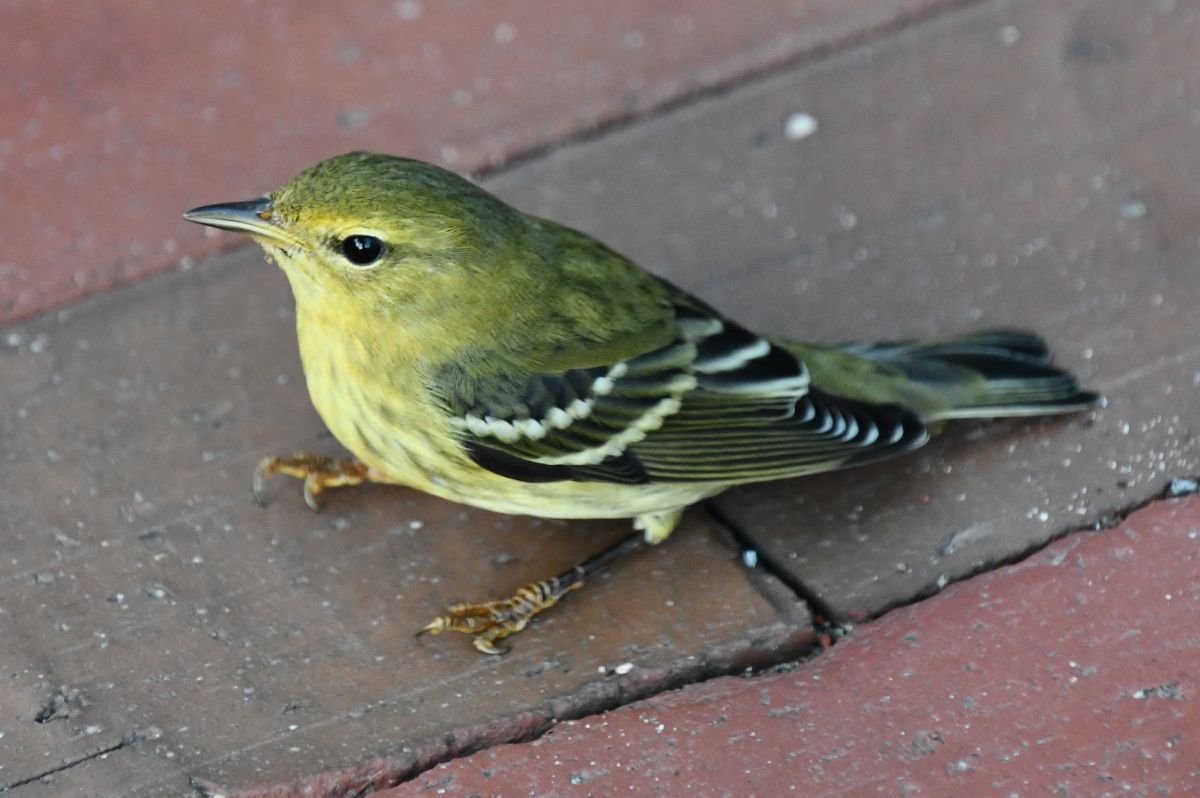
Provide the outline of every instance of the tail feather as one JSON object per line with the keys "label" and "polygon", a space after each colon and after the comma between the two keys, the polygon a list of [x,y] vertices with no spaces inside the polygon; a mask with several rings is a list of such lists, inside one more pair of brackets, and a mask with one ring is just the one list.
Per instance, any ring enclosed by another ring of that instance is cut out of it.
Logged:
{"label": "tail feather", "polygon": [[978,353],[991,354],[1002,354],[1008,357],[1028,360],[1039,363],[1048,363],[1050,359],[1050,349],[1044,339],[1035,334],[1019,330],[1000,328],[969,333],[949,338],[930,341],[910,340],[879,342],[850,342],[841,344],[837,347],[848,352],[882,359],[909,355],[930,357],[941,356],[968,355]]}
{"label": "tail feather", "polygon": [[1027,416],[1073,412],[1095,406],[1102,399],[1097,393],[1083,389],[1073,375],[1050,364],[1050,351],[1044,340],[1034,334],[1000,328],[933,342],[909,342],[846,346],[846,350],[900,370],[907,378],[937,395],[940,400],[922,416],[927,421],[982,417]]}
{"label": "tail feather", "polygon": [[971,333],[940,341],[918,344],[916,348],[930,354],[970,354],[976,352],[1001,353],[1010,358],[1020,357],[1040,363],[1048,363],[1050,359],[1050,348],[1044,339],[1035,334],[1020,330],[1006,329],[992,329]]}

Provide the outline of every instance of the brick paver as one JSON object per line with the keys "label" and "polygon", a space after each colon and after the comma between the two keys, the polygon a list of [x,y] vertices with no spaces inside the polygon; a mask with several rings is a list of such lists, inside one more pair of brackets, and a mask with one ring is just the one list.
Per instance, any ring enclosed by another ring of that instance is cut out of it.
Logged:
{"label": "brick paver", "polygon": [[379,149],[472,170],[703,89],[965,0],[870,0],[849,6],[836,0],[769,0],[736,6],[721,4],[682,6],[626,0],[565,2],[382,0],[335,3],[250,3],[222,0],[197,4],[126,0],[80,4],[71,0],[15,0],[0,7],[5,46],[0,49],[0,227],[6,246],[0,257],[0,324],[208,254],[229,244],[178,225],[178,214],[199,196],[232,197],[258,193],[322,157],[352,149]]}
{"label": "brick paver", "polygon": [[309,404],[295,350],[291,301],[281,274],[247,249],[187,274],[161,280],[90,304],[62,321],[47,319],[19,328],[21,347],[0,349],[0,368],[7,377],[0,484],[35,486],[6,494],[0,524],[5,556],[0,569],[0,784],[10,784],[135,739],[89,767],[20,788],[16,795],[179,796],[193,777],[233,788],[349,769],[374,758],[367,781],[392,783],[426,758],[535,730],[555,717],[577,715],[668,683],[796,654],[812,640],[803,606],[768,601],[698,513],[665,547],[628,560],[533,624],[505,658],[484,658],[460,635],[415,640],[412,634],[451,601],[485,599],[560,571],[629,531],[626,522],[554,523],[471,510],[404,489],[368,488],[333,492],[318,516],[308,511],[293,480],[270,483],[271,506],[258,508],[249,491],[254,464],[265,453],[334,449]]}
{"label": "brick paver", "polygon": [[1200,499],[1157,504],[1107,532],[1075,534],[1022,563],[983,575],[859,629],[825,655],[788,673],[744,679],[726,678],[656,697],[602,716],[566,723],[535,743],[494,748],[431,770],[413,782],[380,794],[380,798],[433,795],[574,796],[644,795],[739,796],[1008,796],[1190,796],[1200,791],[1200,709],[1200,643],[1194,622],[1200,605]]}
{"label": "brick paver", "polygon": [[[798,654],[812,640],[805,611],[767,575],[746,573],[700,513],[667,546],[630,560],[535,624],[505,660],[480,659],[462,639],[413,642],[408,635],[446,600],[506,589],[574,561],[624,531],[621,524],[561,524],[491,516],[395,489],[336,494],[322,516],[308,514],[294,485],[279,483],[267,510],[251,504],[246,480],[258,456],[309,447],[332,449],[304,395],[283,278],[249,249],[6,331],[0,339],[0,482],[24,486],[1,499],[0,638],[17,643],[0,647],[0,785],[77,763],[14,794],[180,795],[194,782],[332,795],[387,784],[426,763],[705,674]],[[1048,334],[1066,363],[1111,397],[1107,410],[1058,422],[967,425],[909,459],[849,474],[736,491],[720,504],[777,568],[841,613],[870,615],[1150,496],[1171,477],[1200,470],[1188,419],[1195,417],[1197,203],[1195,38],[1200,20],[1188,4],[985,2],[962,9],[533,160],[486,182],[523,208],[577,224],[756,328],[826,339],[944,334],[986,324],[1021,324]],[[478,166],[591,126],[944,4],[762,3],[735,19],[639,15],[645,4],[565,6],[566,27],[540,26],[524,5],[399,3],[332,11],[242,3],[168,12],[159,5],[122,4],[95,18],[20,3],[23,37],[0,58],[19,79],[9,118],[34,121],[0,143],[0,195],[12,244],[0,267],[0,318],[11,318],[227,245],[178,221],[181,207],[258,192],[327,152],[361,145]],[[1192,698],[1156,668],[1195,643],[1180,608],[1136,591],[1096,552],[1081,574],[1106,587],[1103,602],[1056,590],[1068,567],[1035,559],[859,630],[828,657],[772,682],[718,682],[748,723],[734,740],[715,718],[694,737],[674,730],[680,772],[717,749],[761,769],[742,784],[770,795],[787,753],[817,788],[828,773],[883,795],[900,783],[868,781],[861,751],[935,764],[918,788],[978,787],[967,722],[997,741],[1028,728],[1015,712],[1049,695],[1076,724],[1080,707],[1037,680],[1049,676],[1096,686],[1087,701],[1123,719],[1125,689],[1029,657],[1014,635],[1039,629],[1056,660],[1088,664],[1100,649],[1047,620],[1046,605],[1117,650],[1114,625],[1141,628],[1112,659],[1138,679],[1150,734],[1163,733]],[[1008,703],[982,719],[882,728],[853,722],[931,658],[940,669],[901,717],[917,717],[950,689],[983,702],[998,683]],[[1110,771],[1046,759],[1065,778],[1146,774],[1123,746],[1109,752],[1095,722],[1069,744]],[[1142,579],[1195,581],[1194,558],[1168,522],[1155,527],[1164,560],[1129,542]],[[648,766],[613,738],[576,773],[581,783],[644,783]],[[1165,762],[1166,786],[1182,784],[1191,766],[1147,736],[1142,747]],[[788,725],[832,718],[847,726],[841,749]],[[676,727],[635,713],[623,731],[639,745]],[[551,784],[509,762],[500,750],[507,786]],[[530,92],[531,74],[596,78]],[[750,750],[760,724],[787,731],[790,740]],[[848,673],[826,699],[807,673]],[[917,622],[962,644],[890,631]],[[746,699],[755,684],[781,685],[761,707]],[[298,52],[306,53],[327,69],[297,70]],[[533,763],[562,734],[523,753]],[[449,48],[448,31],[480,46]],[[539,58],[571,59],[557,72]],[[477,92],[480,71],[499,80]]]}
{"label": "brick paver", "polygon": [[[1172,476],[1200,471],[1200,448],[1188,422],[1200,411],[1194,376],[1200,372],[1200,281],[1193,279],[1199,259],[1200,152],[1192,145],[1200,99],[1196,73],[1200,14],[1186,5],[1139,10],[1119,0],[1078,3],[997,2],[975,6],[611,136],[602,145],[567,149],[493,183],[526,208],[577,224],[759,330],[819,340],[935,336],[991,325],[1027,327],[1048,336],[1060,361],[1110,398],[1107,410],[1064,419],[960,424],[921,452],[867,469],[739,489],[717,500],[775,562],[841,614],[869,616],[1156,494]],[[808,138],[788,138],[785,121],[799,112],[813,115],[819,128]]]}

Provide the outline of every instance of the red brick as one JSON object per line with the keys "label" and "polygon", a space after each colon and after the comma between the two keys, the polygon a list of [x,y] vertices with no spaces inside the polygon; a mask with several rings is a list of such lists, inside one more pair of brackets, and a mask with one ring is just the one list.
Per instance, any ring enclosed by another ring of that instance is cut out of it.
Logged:
{"label": "red brick", "polygon": [[[579,226],[756,330],[806,340],[935,337],[987,326],[1022,326],[1048,338],[1061,364],[1108,397],[1108,409],[1061,418],[959,423],[921,451],[868,468],[734,489],[716,500],[764,554],[839,614],[865,618],[1045,543],[1049,538],[1155,496],[1172,477],[1200,471],[1200,443],[1188,420],[1200,414],[1195,374],[1200,373],[1198,198],[1200,159],[1193,108],[1200,108],[1200,82],[1187,79],[1199,69],[1200,8],[1156,5],[1152,13],[1117,0],[1079,4],[1032,2],[985,3],[937,18],[729,94],[551,155],[487,182],[520,207]],[[799,110],[815,115],[820,129],[803,140],[787,139],[784,122]]]}
{"label": "red brick", "polygon": [[684,10],[629,0],[535,4],[505,0],[447,3],[426,0],[275,4],[217,0],[200,4],[133,0],[80,5],[66,0],[6,3],[0,13],[6,43],[0,50],[0,220],[0,322],[18,318],[229,246],[227,238],[210,239],[179,221],[179,212],[202,202],[239,198],[270,189],[310,163],[340,151],[364,147],[435,160],[463,169],[474,169],[618,117],[641,111],[940,5],[950,0],[869,0],[848,9],[835,0],[782,0]]}
{"label": "red brick", "polygon": [[1200,499],[1155,504],[1109,532],[1072,535],[1016,566],[991,572],[859,629],[825,655],[788,673],[747,679],[728,678],[680,690],[600,716],[566,724],[532,744],[500,747],[439,767],[379,798],[427,795],[586,796],[590,795],[885,796],[1013,795],[1032,796],[1196,795],[1200,788],[1200,641],[1195,623],[1200,602]]}
{"label": "red brick", "polygon": [[[483,657],[459,634],[413,639],[414,632],[454,601],[504,595],[526,582],[555,574],[629,533],[628,522],[558,522],[480,512],[405,489],[374,486],[332,492],[321,514],[307,510],[294,479],[271,481],[268,508],[256,506],[249,489],[255,461],[266,454],[310,450],[336,452],[309,403],[295,349],[294,320],[283,274],[246,249],[186,274],[161,279],[85,304],[66,319],[42,318],[20,326],[21,347],[0,346],[7,409],[0,417],[0,485],[24,487],[0,495],[0,790],[136,737],[141,742],[52,775],[47,795],[180,796],[191,777],[231,790],[260,784],[309,786],[315,776],[350,793],[367,783],[391,784],[428,760],[529,734],[558,717],[576,716],[696,678],[795,655],[812,643],[810,619],[794,598],[771,601],[699,512],[692,513],[668,543],[617,564],[530,625],[505,657]],[[64,718],[39,724],[37,714],[63,684],[83,695]],[[633,670],[615,675],[612,668],[627,661]]]}

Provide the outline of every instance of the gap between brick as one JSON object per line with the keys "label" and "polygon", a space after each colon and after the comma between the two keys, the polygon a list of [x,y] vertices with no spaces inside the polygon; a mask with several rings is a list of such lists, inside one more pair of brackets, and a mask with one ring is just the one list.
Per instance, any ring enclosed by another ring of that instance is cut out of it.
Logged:
{"label": "gap between brick", "polygon": [[838,621],[836,613],[819,595],[781,565],[772,554],[761,549],[744,529],[721,509],[718,503],[706,500],[704,507],[717,525],[727,531],[735,543],[744,563],[748,552],[753,552],[757,563],[748,567],[760,569],[790,590],[796,599],[805,604],[813,621],[814,628],[818,635],[829,632],[831,637],[842,635],[833,634],[835,627],[845,628]]}
{"label": "gap between brick", "polygon": [[[748,668],[745,662],[722,661],[719,655],[673,671],[660,673],[636,685],[609,684],[597,691],[594,684],[560,700],[570,707],[565,711],[542,707],[514,718],[508,718],[450,734],[422,745],[402,760],[385,757],[342,772],[335,783],[328,773],[292,783],[299,795],[318,781],[328,790],[313,795],[361,795],[406,783],[437,766],[500,745],[528,743],[538,739],[564,721],[578,720],[613,710],[652,696],[725,676],[789,671],[822,654],[860,623],[840,619],[816,593],[756,547],[747,533],[712,504],[705,504],[712,517],[740,549],[757,551],[759,569],[785,586],[810,610],[819,642],[789,650],[779,650],[776,656],[760,652],[756,663]],[[1156,502],[1200,494],[1200,478],[1176,477],[1161,491],[1147,499],[1103,513],[1092,523],[1070,528],[1020,552],[984,565],[954,580],[952,584],[1020,562],[1070,535],[1103,531],[1119,525],[1130,515]],[[267,794],[259,790],[225,790],[194,777],[192,783],[202,797],[251,798]],[[871,616],[871,622],[894,610],[928,598],[946,589],[933,584],[909,600],[895,602]]]}
{"label": "gap between brick", "polygon": [[751,536],[713,502],[706,502],[706,508],[716,523],[727,531],[741,552],[754,551],[758,567],[793,592],[796,598],[807,606],[814,622],[813,627],[821,642],[793,666],[821,653],[850,632],[856,624],[874,621],[895,610],[915,604],[937,595],[953,584],[971,579],[982,574],[1019,563],[1059,541],[1072,535],[1104,531],[1118,526],[1134,513],[1158,502],[1200,494],[1200,476],[1175,476],[1161,490],[1147,498],[1116,509],[1104,511],[1095,521],[1063,530],[1010,555],[982,564],[958,577],[940,584],[936,580],[926,585],[909,598],[892,601],[864,619],[848,619],[833,610],[818,593],[785,568],[770,554],[757,546]]}
{"label": "gap between brick", "polygon": [[1177,476],[1170,479],[1164,488],[1147,498],[1122,507],[1105,511],[1095,520],[1089,523],[1065,529],[1052,535],[1048,538],[1004,557],[993,560],[941,585],[936,582],[929,583],[910,598],[897,600],[884,606],[878,611],[869,616],[868,621],[873,621],[895,610],[920,602],[938,594],[951,585],[970,579],[982,574],[1022,562],[1057,542],[1073,535],[1101,532],[1118,526],[1134,513],[1156,503],[1200,494],[1200,477]]}
{"label": "gap between brick", "polygon": [[[606,711],[664,692],[728,675],[745,675],[793,669],[823,653],[861,622],[840,617],[816,592],[779,565],[772,556],[759,549],[748,534],[713,503],[707,501],[704,506],[716,523],[728,533],[741,551],[754,550],[758,559],[757,567],[792,591],[796,599],[806,605],[814,621],[814,630],[821,639],[791,659],[780,658],[775,662],[755,668],[729,668],[696,675],[695,679],[666,682],[650,692],[610,705],[606,703],[594,712],[572,713],[571,720]],[[1153,504],[1200,494],[1200,476],[1173,476],[1164,488],[1147,498],[1122,507],[1105,511],[1094,521],[1064,530],[1019,552],[983,565],[941,586],[934,582],[910,599],[894,602],[869,617],[867,621],[874,621],[895,610],[927,599],[945,590],[949,585],[968,580],[985,573],[1013,565],[1025,560],[1061,540],[1073,535],[1101,532],[1117,527],[1131,515]],[[543,730],[523,739],[504,742],[528,742],[541,736],[555,726],[557,721],[550,721]],[[420,773],[415,773],[404,780],[410,780]]]}
{"label": "gap between brick", "polygon": [[302,777],[285,784],[262,785],[246,788],[230,788],[189,773],[189,782],[200,798],[262,798],[298,795],[326,798],[337,796],[360,796],[408,782],[438,765],[497,746],[526,743],[539,739],[558,725],[607,712],[654,695],[725,676],[756,673],[775,668],[789,669],[813,652],[806,629],[780,633],[777,625],[723,646],[719,646],[659,668],[638,668],[627,678],[594,680],[567,694],[520,713],[452,731],[417,743],[403,753],[377,758],[353,767]]}
{"label": "gap between brick", "polygon": [[472,179],[482,179],[499,175],[550,155],[558,150],[593,141],[630,126],[654,120],[691,105],[725,96],[746,86],[769,78],[776,74],[822,60],[870,41],[886,37],[933,18],[963,10],[994,0],[944,0],[914,11],[898,13],[896,17],[876,24],[847,32],[843,36],[747,69],[722,81],[683,90],[678,94],[642,108],[636,108],[604,118],[589,126],[582,127],[558,139],[539,144],[505,155],[498,161],[471,171]]}
{"label": "gap between brick", "polygon": [[[874,25],[847,32],[843,36],[755,66],[710,84],[696,86],[647,106],[613,114],[556,139],[533,145],[502,156],[496,161],[468,171],[471,180],[481,180],[501,175],[564,149],[590,142],[635,125],[665,117],[688,106],[719,98],[780,73],[820,61],[871,41],[887,37],[934,18],[961,11],[996,0],[943,0],[915,11],[898,13],[896,17]],[[218,247],[207,257],[214,257],[255,245],[231,240],[227,246]],[[72,308],[98,295],[84,296],[69,305],[45,308],[35,313],[33,317]],[[116,284],[106,292],[137,284],[145,279],[132,283]],[[10,320],[20,324],[24,318]],[[159,274],[172,271],[165,267]]]}
{"label": "gap between brick", "polygon": [[[706,510],[743,550],[755,550],[760,568],[791,591],[808,608],[822,643],[798,650],[781,651],[779,658],[764,658],[753,669],[737,663],[722,664],[702,663],[680,672],[665,675],[660,682],[586,699],[559,717],[549,712],[523,732],[506,734],[491,724],[457,737],[464,742],[445,738],[442,751],[416,751],[410,766],[395,774],[384,787],[375,780],[359,794],[404,783],[437,766],[497,745],[527,743],[539,738],[563,721],[580,719],[604,712],[662,693],[724,676],[794,668],[822,652],[853,626],[840,620],[820,596],[781,567],[772,557],[754,546],[748,535],[713,504],[706,503]],[[547,156],[559,150],[596,140],[632,125],[664,117],[690,105],[719,98],[779,73],[813,63],[875,39],[883,38],[933,18],[979,5],[989,0],[947,0],[913,13],[903,14],[878,25],[857,30],[837,39],[750,69],[723,82],[693,88],[648,107],[614,115],[561,138],[509,154],[500,161],[471,172],[475,180],[497,176]],[[1066,530],[1015,555],[987,564],[953,581],[957,582],[1023,560],[1064,537],[1079,532],[1108,529],[1121,523],[1128,515],[1159,500],[1181,496],[1167,490],[1135,505],[1109,512],[1092,524]],[[0,784],[1,794],[130,747],[151,736],[136,731],[116,743],[13,782]],[[871,620],[941,592],[944,588],[932,583],[911,599],[890,604],[872,616]],[[216,787],[192,776],[191,782],[200,795],[214,796]],[[219,791],[235,797],[240,791]]]}
{"label": "gap between brick", "polygon": [[139,731],[124,737],[118,742],[102,748],[88,754],[61,763],[54,767],[27,777],[22,777],[16,781],[0,784],[0,793],[5,793],[20,787],[34,783],[85,763],[108,755],[132,746],[149,736]]}

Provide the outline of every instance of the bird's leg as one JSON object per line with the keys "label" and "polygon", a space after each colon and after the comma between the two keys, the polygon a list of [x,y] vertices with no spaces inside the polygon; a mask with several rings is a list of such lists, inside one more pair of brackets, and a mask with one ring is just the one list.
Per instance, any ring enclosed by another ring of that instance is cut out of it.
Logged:
{"label": "bird's leg", "polygon": [[633,521],[634,529],[642,532],[646,543],[650,545],[657,545],[665,541],[675,529],[682,517],[682,509],[668,512],[639,515]]}
{"label": "bird's leg", "polygon": [[552,578],[528,584],[520,588],[510,598],[474,603],[459,603],[447,607],[446,615],[439,616],[419,630],[417,634],[439,634],[445,631],[456,631],[473,635],[473,646],[484,654],[504,654],[508,649],[495,645],[498,641],[524,629],[534,615],[553,606],[567,593],[582,587],[584,580],[623,556],[666,539],[680,520],[683,511],[640,516],[634,520],[635,531],[618,542],[585,561]]}
{"label": "bird's leg", "polygon": [[522,630],[536,614],[554,605],[567,593],[582,587],[584,579],[625,554],[638,550],[646,545],[645,536],[640,532],[634,532],[599,554],[552,578],[528,584],[520,588],[510,598],[474,603],[459,603],[447,607],[447,614],[436,618],[417,632],[435,634],[447,631],[455,631],[474,635],[473,643],[476,649],[485,654],[504,654],[507,650],[496,645],[497,641]]}
{"label": "bird's leg", "polygon": [[266,480],[277,474],[282,474],[303,480],[303,489],[305,501],[314,512],[320,509],[318,495],[327,488],[358,485],[370,481],[381,481],[368,466],[356,459],[331,457],[306,453],[300,453],[290,458],[268,457],[261,460],[255,471],[253,483],[254,495],[259,504],[265,505],[264,492]]}

